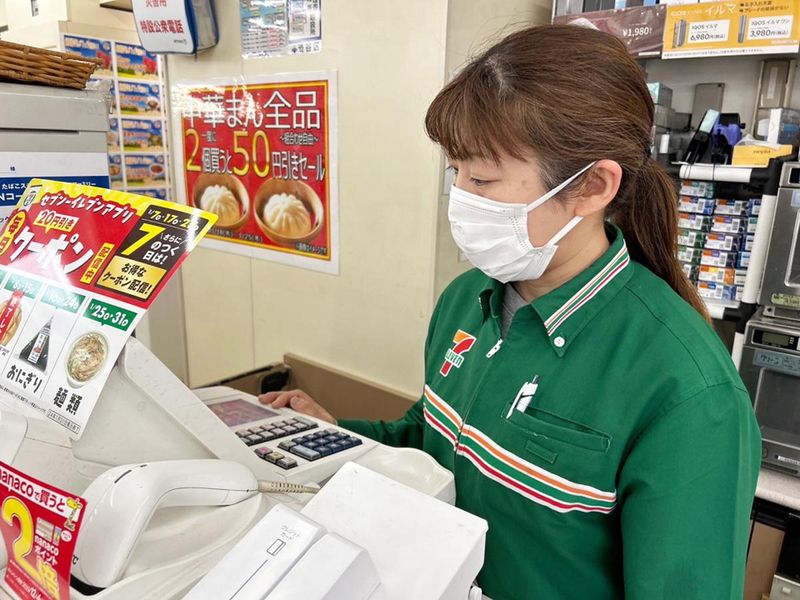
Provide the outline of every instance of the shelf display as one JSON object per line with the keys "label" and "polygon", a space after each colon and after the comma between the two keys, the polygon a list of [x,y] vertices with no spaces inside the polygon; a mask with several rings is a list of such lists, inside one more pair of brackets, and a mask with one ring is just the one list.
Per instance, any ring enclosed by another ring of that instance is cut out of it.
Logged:
{"label": "shelf display", "polygon": [[107,92],[110,98],[108,145],[109,174],[112,188],[123,191],[131,191],[161,199],[170,199],[170,182],[168,168],[168,127],[164,111],[164,60],[138,45],[110,40],[63,34],[62,45],[66,51],[75,51],[105,60],[103,67],[97,71],[90,82]]}

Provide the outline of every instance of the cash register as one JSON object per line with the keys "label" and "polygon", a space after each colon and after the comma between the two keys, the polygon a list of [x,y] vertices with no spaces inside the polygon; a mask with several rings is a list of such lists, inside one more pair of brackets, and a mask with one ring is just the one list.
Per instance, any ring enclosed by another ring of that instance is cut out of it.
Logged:
{"label": "cash register", "polygon": [[[456,498],[452,475],[421,450],[389,448],[344,429],[292,411],[261,405],[255,397],[223,386],[190,391],[143,344],[132,338],[121,353],[82,436],[74,441],[54,423],[21,413],[10,401],[0,396],[0,459],[27,474],[74,493],[98,497],[94,490],[101,485],[133,485],[133,477],[109,478],[108,471],[127,464],[124,473],[152,479],[160,468],[162,472],[153,486],[153,514],[138,525],[129,555],[121,557],[116,580],[87,581],[72,591],[72,598],[94,597],[98,600],[148,597],[181,598],[279,504],[299,512],[311,497],[309,486],[326,490],[326,485],[348,462],[431,500],[462,527],[450,531],[472,531],[476,542],[466,578],[472,581],[481,564],[486,523],[451,506]],[[191,502],[158,505],[167,494],[158,486],[177,487],[172,482],[191,478],[193,469],[180,468],[175,477],[165,476],[166,461],[197,465],[202,461],[226,461],[244,469],[262,489],[278,493],[245,493],[226,504],[215,501],[204,507],[194,496]],[[109,561],[114,549],[113,540],[107,540],[108,549],[85,551],[73,573],[91,573],[90,556]],[[399,538],[380,542],[400,547],[415,540]],[[399,520],[408,507],[392,507]],[[86,540],[91,539],[89,521],[84,521]],[[378,579],[386,575],[387,564],[377,570]],[[5,554],[0,552],[0,569],[5,563]],[[379,522],[368,528],[380,532]],[[137,469],[148,464],[159,469]],[[116,502],[112,510],[125,510]],[[369,555],[371,548],[360,546]]]}

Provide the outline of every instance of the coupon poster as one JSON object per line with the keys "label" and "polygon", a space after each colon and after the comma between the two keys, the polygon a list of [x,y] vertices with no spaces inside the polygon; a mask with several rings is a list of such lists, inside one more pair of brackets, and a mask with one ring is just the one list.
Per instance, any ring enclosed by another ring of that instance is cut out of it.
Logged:
{"label": "coupon poster", "polygon": [[0,236],[0,391],[23,412],[33,411],[64,427],[74,440],[81,435],[119,353],[145,311],[188,254],[213,224],[215,216],[192,208],[146,197],[102,188],[33,179]]}
{"label": "coupon poster", "polygon": [[288,75],[281,79],[268,79],[238,83],[230,81],[216,85],[183,83],[173,87],[175,130],[181,132],[178,143],[182,151],[183,189],[179,193],[190,205],[216,214],[218,219],[205,244],[218,249],[333,274],[338,274],[338,212],[336,174],[336,101],[335,72]]}
{"label": "coupon poster", "polygon": [[800,0],[740,0],[736,2],[719,2],[668,6],[664,33],[662,57],[666,59],[734,55],[796,53],[800,47],[800,24],[797,19]]}
{"label": "coupon poster", "polygon": [[3,583],[21,598],[69,600],[70,594],[70,573],[75,546],[81,525],[85,500],[29,476],[0,461],[0,529],[9,561]]}

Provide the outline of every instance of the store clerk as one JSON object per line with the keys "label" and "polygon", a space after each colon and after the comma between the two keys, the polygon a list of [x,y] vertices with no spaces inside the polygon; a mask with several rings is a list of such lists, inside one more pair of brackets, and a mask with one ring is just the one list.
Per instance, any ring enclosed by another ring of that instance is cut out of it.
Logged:
{"label": "store clerk", "polygon": [[[421,447],[455,474],[458,506],[489,521],[486,560],[478,582],[492,600],[531,599],[741,600],[749,517],[760,461],[759,434],[748,396],[727,352],[705,319],[703,304],[676,261],[676,195],[670,179],[648,155],[654,108],[641,70],[618,39],[597,31],[565,26],[532,28],[512,34],[467,65],[435,98],[425,119],[429,136],[443,147],[457,173],[448,208],[455,241],[476,268],[456,279],[441,296],[432,317],[425,349],[425,394],[402,419],[392,422],[346,421],[340,425],[389,445]],[[261,399],[333,421],[332,416],[297,389]]]}

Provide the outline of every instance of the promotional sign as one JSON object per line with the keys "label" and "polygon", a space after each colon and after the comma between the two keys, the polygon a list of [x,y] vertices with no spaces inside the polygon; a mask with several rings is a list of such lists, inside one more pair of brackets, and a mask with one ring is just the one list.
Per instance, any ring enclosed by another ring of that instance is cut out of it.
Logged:
{"label": "promotional sign", "polygon": [[0,529],[8,558],[4,582],[7,587],[21,598],[30,598],[36,600],[70,600],[70,572],[74,551],[82,520],[85,503],[83,499],[28,476],[0,461]]}
{"label": "promotional sign", "polygon": [[14,209],[31,179],[36,178],[49,178],[103,187],[109,187],[109,168],[104,154],[80,152],[0,152],[0,230],[4,226],[9,216]]}
{"label": "promotional sign", "polygon": [[208,231],[217,217],[199,210],[142,196],[88,186],[33,179],[0,236],[0,392],[64,427],[75,440],[81,435],[115,361],[145,310],[203,235]]}
{"label": "promotional sign", "polygon": [[157,56],[147,51],[142,47],[138,45],[119,42],[114,42],[114,48],[116,59],[116,68],[117,76],[120,80],[127,79],[132,79],[152,81],[159,81],[159,62]]}
{"label": "promotional sign", "polygon": [[160,88],[158,83],[151,84],[126,81],[121,81],[119,84],[120,112],[124,115],[162,117],[161,95]]}
{"label": "promotional sign", "polygon": [[[169,174],[165,167],[168,153],[167,140],[167,123],[165,119],[163,94],[164,78],[162,60],[137,45],[72,35],[63,35],[62,44],[66,50],[81,50],[85,54],[96,50],[108,65],[107,69],[98,70],[92,79],[103,79],[111,84],[111,111],[109,116],[108,147],[108,172],[111,178],[111,187],[125,191],[146,189],[149,196],[154,188],[159,190],[152,197],[169,198]],[[36,172],[34,176],[66,180],[57,174]],[[108,187],[108,183],[94,183],[102,187]],[[146,0],[155,3],[159,3],[163,0]]]}
{"label": "promotional sign", "polygon": [[597,29],[616,36],[623,40],[631,55],[642,58],[659,55],[661,51],[666,13],[666,6],[661,5],[621,10],[612,10],[582,14],[557,16],[553,23],[577,25]]}
{"label": "promotional sign", "polygon": [[800,47],[800,24],[797,17],[800,0],[741,0],[734,2],[719,2],[685,5],[668,5],[663,44],[663,58],[680,58],[755,54],[796,53]]}
{"label": "promotional sign", "polygon": [[322,17],[321,0],[239,0],[241,32],[242,54],[243,58],[253,58],[319,52],[322,44]]}
{"label": "promotional sign", "polygon": [[111,41],[81,36],[68,35],[64,35],[63,40],[63,47],[66,52],[70,52],[78,54],[85,58],[94,59],[100,59],[102,62],[94,72],[92,77],[103,78],[113,76],[112,52]]}
{"label": "promotional sign", "polygon": [[315,73],[241,83],[228,82],[219,85],[179,84],[173,88],[176,125],[181,130],[183,185],[180,195],[191,205],[216,214],[219,219],[210,234],[208,245],[223,250],[330,273],[338,273],[338,216],[336,172],[335,74]]}

